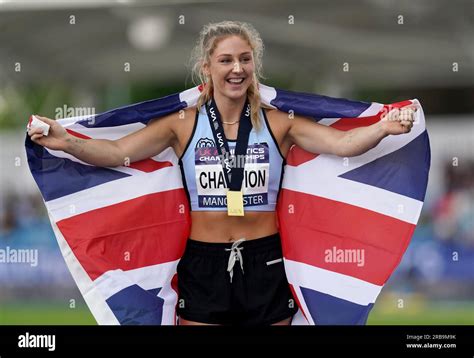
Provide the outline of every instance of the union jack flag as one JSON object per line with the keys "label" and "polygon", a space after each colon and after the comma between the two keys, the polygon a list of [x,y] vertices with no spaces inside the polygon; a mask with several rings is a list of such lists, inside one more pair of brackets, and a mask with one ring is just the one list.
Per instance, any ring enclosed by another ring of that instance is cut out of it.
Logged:
{"label": "union jack flag", "polygon": [[[295,145],[289,152],[277,208],[287,278],[300,309],[292,324],[365,324],[370,310],[383,286],[397,266],[409,243],[421,211],[427,184],[430,161],[430,147],[422,109],[416,99],[392,104],[394,108],[416,103],[419,107],[415,124],[410,134],[386,137],[376,147],[361,155],[349,158],[308,153]],[[67,265],[87,304],[99,324],[145,324],[176,325],[177,286],[176,266],[183,254],[191,223],[189,207],[176,156],[171,147],[154,157],[119,167],[98,167],[89,165],[64,152],[47,149],[34,143],[27,134],[25,143],[29,166],[43,197],[58,243]],[[59,123],[70,133],[81,138],[117,139],[145,127],[150,120],[196,105],[200,92],[199,86],[180,93],[112,110],[98,115],[59,119]],[[310,117],[322,124],[345,130],[375,123],[389,107],[384,105],[281,90],[261,85],[260,90],[263,103],[283,111]]]}

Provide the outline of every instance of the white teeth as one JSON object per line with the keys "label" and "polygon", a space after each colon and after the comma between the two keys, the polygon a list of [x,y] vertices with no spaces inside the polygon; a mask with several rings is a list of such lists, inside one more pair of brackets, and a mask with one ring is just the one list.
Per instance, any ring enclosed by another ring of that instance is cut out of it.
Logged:
{"label": "white teeth", "polygon": [[238,79],[228,79],[227,81],[231,83],[235,83],[238,84],[242,83],[244,79],[242,78]]}

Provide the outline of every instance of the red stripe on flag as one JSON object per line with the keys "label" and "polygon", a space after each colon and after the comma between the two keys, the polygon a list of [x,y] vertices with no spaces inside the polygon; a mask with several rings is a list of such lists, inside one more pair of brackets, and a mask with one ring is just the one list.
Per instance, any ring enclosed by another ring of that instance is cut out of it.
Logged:
{"label": "red stripe on flag", "polygon": [[339,130],[346,131],[356,128],[369,126],[379,121],[380,120],[380,116],[382,112],[381,112],[377,114],[378,115],[368,117],[358,118],[342,118],[336,122],[331,125],[331,127],[332,127]]}
{"label": "red stripe on flag", "polygon": [[67,132],[72,135],[79,138],[84,139],[90,139],[92,138],[81,133],[74,131],[70,129],[66,129]]}
{"label": "red stripe on flag", "polygon": [[297,166],[313,159],[320,155],[318,154],[311,153],[295,145],[288,150],[288,152],[286,160],[287,165],[293,166]]}
{"label": "red stripe on flag", "polygon": [[143,160],[131,163],[128,167],[149,173],[166,167],[171,167],[172,163],[168,161],[162,162],[157,161],[150,159],[147,159]]}
{"label": "red stripe on flag", "polygon": [[[189,207],[186,195],[183,189],[178,189],[158,193],[154,193],[81,214],[59,221],[57,225],[77,258],[89,276],[93,280],[108,271],[118,269],[129,270],[179,259],[184,251],[186,240],[189,236],[190,220]],[[174,206],[169,206],[170,203],[178,203]]]}
{"label": "red stripe on flag", "polygon": [[415,225],[366,209],[340,202],[294,191],[283,189],[280,193],[278,212],[279,216],[280,230],[285,258],[354,277],[379,285],[383,285],[393,271],[397,267],[415,229]]}
{"label": "red stripe on flag", "polygon": [[402,101],[394,103],[388,105],[384,105],[384,108],[390,109],[397,108],[401,108],[410,105],[411,105],[414,103],[410,100],[405,100],[403,101]]}

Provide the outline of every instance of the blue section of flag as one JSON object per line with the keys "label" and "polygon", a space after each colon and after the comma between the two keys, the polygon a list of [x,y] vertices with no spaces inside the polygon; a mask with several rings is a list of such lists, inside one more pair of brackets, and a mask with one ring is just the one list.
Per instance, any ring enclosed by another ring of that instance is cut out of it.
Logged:
{"label": "blue section of flag", "polygon": [[325,96],[299,92],[288,91],[277,89],[277,97],[271,101],[271,104],[278,108],[281,111],[288,112],[291,110],[296,114],[318,118],[336,118],[345,117],[356,118],[368,108],[370,107],[371,103],[338,98],[333,98]]}
{"label": "blue section of flag", "polygon": [[179,93],[161,98],[142,102],[114,109],[101,114],[99,114],[94,117],[89,117],[77,122],[79,124],[89,128],[110,127],[136,123],[140,122],[145,124],[154,118],[162,117],[166,115],[180,110],[186,108],[187,104],[181,101],[180,102]]}
{"label": "blue section of flag", "polygon": [[130,176],[127,174],[109,169],[85,165],[63,158],[56,157],[50,154],[47,150],[31,141],[30,137],[26,136],[25,145],[30,169],[41,192],[45,201],[49,201],[86,189],[115,180]]}
{"label": "blue section of flag", "polygon": [[157,296],[161,289],[161,288],[145,290],[137,285],[132,285],[118,292],[107,299],[106,301],[121,325],[161,325],[162,319],[164,300]]}
{"label": "blue section of flag", "polygon": [[326,294],[313,290],[307,288],[301,287],[301,291],[310,314],[316,325],[365,325],[368,317],[368,315],[374,304],[371,304],[364,306],[351,302]]}
{"label": "blue section of flag", "polygon": [[[386,155],[358,168],[340,175],[340,177],[363,183],[397,193],[420,201],[424,200],[427,185],[429,166],[430,168],[430,151],[425,149],[429,147],[429,139],[426,130],[405,146],[396,151]],[[408,181],[411,185],[406,185]]]}

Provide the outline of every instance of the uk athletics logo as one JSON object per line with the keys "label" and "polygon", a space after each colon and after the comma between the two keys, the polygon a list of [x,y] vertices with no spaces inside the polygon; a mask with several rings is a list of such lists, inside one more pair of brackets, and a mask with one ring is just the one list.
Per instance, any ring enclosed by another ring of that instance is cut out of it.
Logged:
{"label": "uk athletics logo", "polygon": [[196,145],[196,148],[211,147],[215,147],[215,143],[214,140],[207,138],[202,138],[200,139],[199,139]]}
{"label": "uk athletics logo", "polygon": [[[227,205],[226,198],[227,184],[224,174],[222,163],[223,158],[219,153],[214,141],[208,138],[202,138],[198,140],[195,149],[195,168],[196,182],[198,197],[198,206],[204,208],[225,208]],[[267,142],[255,143],[248,146],[246,153],[245,158],[235,158],[234,154],[235,150],[235,143],[229,142],[229,149],[232,160],[233,166],[244,165],[244,174],[242,186],[244,206],[268,205],[268,197],[269,173],[270,168],[269,147]]]}

